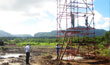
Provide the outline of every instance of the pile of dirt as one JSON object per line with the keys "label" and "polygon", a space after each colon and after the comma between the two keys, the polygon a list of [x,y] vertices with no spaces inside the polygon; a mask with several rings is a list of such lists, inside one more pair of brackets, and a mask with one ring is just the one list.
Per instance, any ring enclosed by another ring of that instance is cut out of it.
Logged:
{"label": "pile of dirt", "polygon": [[40,56],[38,60],[39,65],[110,65],[110,57],[100,57],[102,56],[97,57],[94,59],[90,59],[88,58],[87,60],[87,58],[80,61],[72,61],[72,62],[61,60],[63,61],[59,60],[53,59],[55,60],[51,59],[54,58],[50,55],[46,56]]}
{"label": "pile of dirt", "polygon": [[46,56],[40,56],[38,59],[38,64],[41,65],[52,65],[56,62],[57,64],[58,62],[50,59],[52,59],[52,56],[50,55]]}
{"label": "pile of dirt", "polygon": [[41,65],[73,65],[70,63],[65,63],[64,61],[53,59],[55,60],[51,59],[54,58],[50,55],[46,56],[40,56],[38,60],[38,64]]}
{"label": "pile of dirt", "polygon": [[99,63],[105,64],[109,64],[110,65],[110,56],[97,56],[95,59],[99,60]]}

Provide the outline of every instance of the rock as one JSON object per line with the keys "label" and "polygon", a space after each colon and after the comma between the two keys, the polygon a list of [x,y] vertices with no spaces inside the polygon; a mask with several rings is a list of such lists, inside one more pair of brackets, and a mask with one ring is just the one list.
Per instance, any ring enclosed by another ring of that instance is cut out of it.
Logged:
{"label": "rock", "polygon": [[42,57],[45,59],[51,59],[53,57],[50,55]]}
{"label": "rock", "polygon": [[1,64],[3,65],[9,65],[9,63],[8,62],[4,62],[4,63]]}
{"label": "rock", "polygon": [[24,55],[20,55],[19,57],[24,57]]}
{"label": "rock", "polygon": [[2,57],[0,57],[0,59],[5,59]]}
{"label": "rock", "polygon": [[73,65],[69,63],[68,63],[65,65]]}

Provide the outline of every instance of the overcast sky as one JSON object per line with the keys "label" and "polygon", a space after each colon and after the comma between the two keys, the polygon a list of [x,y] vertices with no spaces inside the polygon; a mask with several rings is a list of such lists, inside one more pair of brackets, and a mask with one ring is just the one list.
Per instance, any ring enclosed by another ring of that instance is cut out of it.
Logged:
{"label": "overcast sky", "polygon": [[[56,5],[56,0],[0,0],[0,30],[3,30],[12,34],[32,34],[32,35],[38,32],[46,32],[54,30],[56,30],[56,8],[57,10]],[[98,0],[93,1],[95,2],[96,7],[95,11],[95,15],[96,19],[95,18],[96,28],[102,29],[109,30],[109,24],[110,20],[109,13],[110,15],[109,11],[110,11],[109,7],[105,9],[106,13],[100,12],[103,11],[99,8],[103,8],[98,6],[103,4],[97,4],[97,2]],[[107,2],[105,3],[109,5],[110,3]],[[105,14],[108,13],[108,15]],[[102,1],[104,0],[100,0]],[[108,1],[110,0],[106,0]]]}

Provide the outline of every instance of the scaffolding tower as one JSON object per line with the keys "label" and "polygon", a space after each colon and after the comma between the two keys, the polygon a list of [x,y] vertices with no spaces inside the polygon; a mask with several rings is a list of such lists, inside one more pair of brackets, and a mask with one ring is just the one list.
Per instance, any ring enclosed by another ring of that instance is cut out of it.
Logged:
{"label": "scaffolding tower", "polygon": [[[57,40],[58,44],[60,47],[59,57],[60,61],[64,56],[71,54],[72,55],[77,55],[81,53],[81,51],[85,51],[83,50],[87,51],[82,53],[85,53],[83,54],[90,55],[91,51],[93,51],[95,48],[95,30],[94,15],[94,9],[93,0],[57,0]],[[83,47],[87,49],[83,49],[80,47]],[[88,41],[91,39],[93,41]]]}

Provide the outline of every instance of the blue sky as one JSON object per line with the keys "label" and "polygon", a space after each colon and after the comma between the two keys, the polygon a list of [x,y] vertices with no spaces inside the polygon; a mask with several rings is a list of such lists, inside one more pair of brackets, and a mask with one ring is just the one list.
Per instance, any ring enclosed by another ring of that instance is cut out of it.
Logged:
{"label": "blue sky", "polygon": [[95,8],[94,6],[95,10],[96,10],[100,13],[105,17],[110,17],[110,0],[95,0],[94,3]]}

